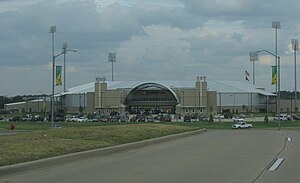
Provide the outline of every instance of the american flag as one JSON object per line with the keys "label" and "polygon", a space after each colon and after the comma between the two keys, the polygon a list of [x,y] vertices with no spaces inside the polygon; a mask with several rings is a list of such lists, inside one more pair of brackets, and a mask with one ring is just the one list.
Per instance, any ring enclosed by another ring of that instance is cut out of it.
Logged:
{"label": "american flag", "polygon": [[245,79],[248,81],[250,81],[249,76],[250,78],[250,74],[246,69],[245,71]]}

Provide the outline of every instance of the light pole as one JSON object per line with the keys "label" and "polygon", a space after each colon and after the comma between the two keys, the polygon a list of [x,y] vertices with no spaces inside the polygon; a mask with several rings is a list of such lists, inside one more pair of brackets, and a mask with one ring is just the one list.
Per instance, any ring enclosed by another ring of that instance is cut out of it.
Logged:
{"label": "light pole", "polygon": [[112,64],[112,82],[114,80],[113,73],[113,63],[116,62],[116,53],[109,53],[108,58],[108,62],[111,62]]}
{"label": "light pole", "polygon": [[258,52],[251,52],[249,53],[250,61],[254,62],[253,63],[253,85],[255,85],[255,61],[258,61]]}
{"label": "light pole", "polygon": [[54,42],[54,34],[56,31],[56,26],[50,26],[50,31],[48,32],[52,34],[52,88],[51,105],[51,121],[52,127],[53,129],[54,117],[54,93],[55,71],[55,63]]}
{"label": "light pole", "polygon": [[63,63],[64,71],[64,83],[63,81],[64,88],[64,92],[66,92],[66,54],[68,51],[77,52],[77,50],[73,49],[68,49],[68,45],[67,43],[63,43],[62,50],[63,55],[64,53],[64,65]]}
{"label": "light pole", "polygon": [[292,48],[294,52],[294,65],[295,69],[294,67],[295,86],[295,112],[298,112],[297,99],[297,74],[296,70],[297,72],[296,65],[296,57],[297,53],[295,52],[299,51],[299,43],[297,39],[292,39],[291,44],[292,42]]}
{"label": "light pole", "polygon": [[[277,72],[278,70],[278,77],[276,83],[276,95],[277,93],[276,100],[276,115],[277,113],[279,117],[280,109],[280,93],[279,95],[280,91],[280,57],[271,52],[267,50],[260,50],[258,51],[257,52],[257,53],[261,52],[265,52],[275,57],[275,60],[278,68]],[[280,131],[280,121],[279,119],[278,127],[278,131]]]}
{"label": "light pole", "polygon": [[[60,54],[56,55],[55,56],[54,47],[54,34],[56,31],[56,26],[50,26],[50,31],[48,32],[52,34],[52,90],[51,107],[51,119],[52,129],[54,126],[54,98],[55,82],[55,59],[61,55],[63,54],[65,55],[67,51],[71,51],[75,52],[78,50],[68,50],[66,44],[63,45],[63,50]],[[64,58],[64,62],[65,64],[65,60]]]}
{"label": "light pole", "polygon": [[[275,30],[275,55],[273,53],[273,56],[275,56],[276,67],[276,68],[278,72],[278,77],[279,79],[280,77],[280,69],[279,62],[277,62],[278,54],[278,35],[277,37],[278,33],[278,29],[281,29],[281,25],[280,22],[276,21],[272,21],[272,28],[276,29]],[[279,107],[280,103],[279,105],[280,95],[280,88],[277,88],[278,87],[280,87],[280,83],[278,78],[277,84],[278,83],[277,85],[276,85],[277,98],[279,98],[279,100],[277,99],[276,107],[277,111],[278,114],[280,107],[279,109]]]}

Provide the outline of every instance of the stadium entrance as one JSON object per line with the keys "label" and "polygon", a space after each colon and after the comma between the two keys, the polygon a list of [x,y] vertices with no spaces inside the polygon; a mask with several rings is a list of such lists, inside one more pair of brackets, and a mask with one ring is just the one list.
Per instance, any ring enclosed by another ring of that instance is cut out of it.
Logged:
{"label": "stadium entrance", "polygon": [[176,93],[170,89],[162,85],[155,83],[146,83],[136,87],[132,90],[131,90],[127,96],[124,101],[124,105],[126,106],[126,111],[127,111],[132,114],[154,114],[165,113],[174,114],[176,110],[176,105],[179,103],[178,100]]}

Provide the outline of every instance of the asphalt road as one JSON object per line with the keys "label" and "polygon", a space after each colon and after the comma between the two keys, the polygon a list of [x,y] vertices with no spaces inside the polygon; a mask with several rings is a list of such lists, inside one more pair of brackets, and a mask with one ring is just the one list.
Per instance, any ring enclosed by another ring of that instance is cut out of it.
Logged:
{"label": "asphalt road", "polygon": [[[114,154],[103,157],[84,159],[56,166],[34,170],[4,177],[0,175],[0,183],[84,183],[116,183],[120,182],[125,183],[183,183],[197,183],[201,182],[216,183],[228,183],[271,182],[300,182],[300,175],[298,169],[300,146],[300,132],[286,132],[280,133],[276,131],[248,130],[220,130],[218,131],[208,131],[204,133],[175,140],[147,146],[140,148]],[[271,172],[265,169],[280,152],[279,156],[285,158],[284,163],[275,171]],[[293,138],[291,142],[287,142],[285,149],[281,152],[284,146],[285,136],[290,136]]]}

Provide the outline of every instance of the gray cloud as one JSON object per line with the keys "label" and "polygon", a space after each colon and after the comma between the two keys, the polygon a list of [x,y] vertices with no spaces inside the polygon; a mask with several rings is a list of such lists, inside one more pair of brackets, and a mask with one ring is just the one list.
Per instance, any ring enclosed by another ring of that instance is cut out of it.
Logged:
{"label": "gray cloud", "polygon": [[[294,87],[286,81],[293,79],[289,74],[292,70],[292,65],[288,63],[292,57],[288,51],[291,38],[298,38],[300,27],[297,18],[297,13],[300,7],[298,1],[292,0],[287,3],[282,0],[270,1],[230,0],[226,1],[212,0],[153,1],[119,0],[114,3],[107,1],[105,7],[98,4],[105,1],[88,0],[36,1],[32,0],[27,4],[23,4],[19,1],[0,1],[0,5],[4,5],[9,9],[0,11],[1,32],[0,37],[0,53],[1,57],[0,82],[1,88],[0,93],[11,95],[15,94],[34,93],[39,90],[50,93],[51,85],[51,36],[48,31],[50,25],[57,25],[55,44],[57,55],[61,50],[62,42],[68,42],[69,47],[79,49],[79,53],[68,53],[68,87],[74,86],[93,81],[96,76],[111,77],[111,65],[107,61],[107,53],[112,52],[117,52],[117,62],[115,66],[115,77],[120,80],[161,79],[193,79],[197,75],[204,74],[213,79],[243,80],[245,67],[251,72],[252,66],[248,57],[249,51],[263,49],[274,50],[274,31],[271,27],[271,20],[277,20],[282,22],[282,28],[279,32],[279,53],[282,57],[283,63],[283,88],[290,89]],[[269,84],[270,63],[263,60],[257,63],[257,84],[272,89]],[[62,64],[62,58],[57,58],[57,64]],[[58,92],[62,88],[57,88]],[[271,58],[265,57],[259,59]]]}

